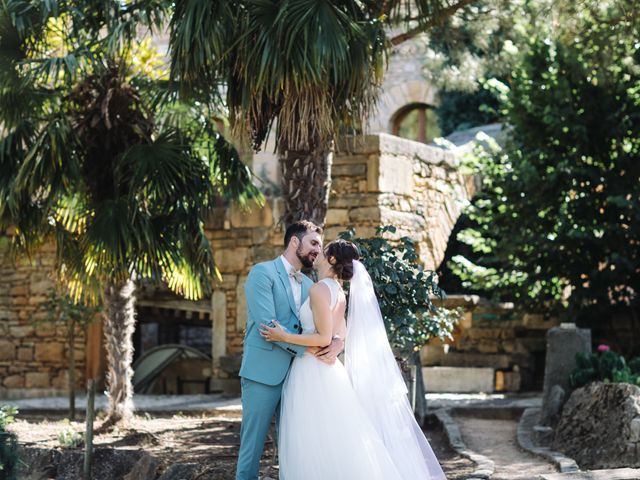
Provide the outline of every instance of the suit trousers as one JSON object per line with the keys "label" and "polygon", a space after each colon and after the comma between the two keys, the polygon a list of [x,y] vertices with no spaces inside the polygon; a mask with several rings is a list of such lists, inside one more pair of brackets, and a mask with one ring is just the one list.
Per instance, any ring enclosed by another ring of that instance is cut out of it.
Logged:
{"label": "suit trousers", "polygon": [[240,435],[240,447],[236,475],[236,480],[258,480],[260,462],[269,428],[274,415],[276,416],[276,426],[279,419],[279,410],[281,393],[284,381],[274,386],[264,384],[241,377],[242,399],[242,407],[243,411]]}

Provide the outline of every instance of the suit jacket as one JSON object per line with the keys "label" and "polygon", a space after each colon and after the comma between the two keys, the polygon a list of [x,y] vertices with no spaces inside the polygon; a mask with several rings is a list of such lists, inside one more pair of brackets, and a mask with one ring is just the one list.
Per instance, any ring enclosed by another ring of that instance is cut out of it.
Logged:
{"label": "suit jacket", "polygon": [[[256,264],[251,270],[245,284],[248,314],[240,376],[266,385],[277,385],[284,380],[294,356],[301,355],[306,351],[306,347],[280,342],[268,342],[259,334],[259,326],[275,319],[289,332],[301,333],[301,326],[288,274],[280,258]],[[312,280],[304,275],[301,287],[301,306],[307,298],[309,289],[313,284]]]}

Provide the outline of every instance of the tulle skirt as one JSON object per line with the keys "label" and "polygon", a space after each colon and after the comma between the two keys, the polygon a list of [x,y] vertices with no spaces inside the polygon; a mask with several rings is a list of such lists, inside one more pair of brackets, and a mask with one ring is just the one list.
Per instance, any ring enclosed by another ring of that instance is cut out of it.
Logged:
{"label": "tulle skirt", "polygon": [[279,428],[280,480],[402,480],[400,475],[381,439],[358,400],[342,363],[338,360],[332,366],[319,361],[312,355],[307,354],[294,360],[283,387]]}

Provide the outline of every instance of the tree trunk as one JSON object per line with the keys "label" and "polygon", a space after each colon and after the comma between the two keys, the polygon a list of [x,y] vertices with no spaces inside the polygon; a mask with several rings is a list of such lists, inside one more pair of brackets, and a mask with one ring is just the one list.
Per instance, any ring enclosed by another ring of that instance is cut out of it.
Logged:
{"label": "tree trunk", "polygon": [[74,422],[75,418],[75,332],[76,324],[74,319],[69,319],[68,334],[68,356],[69,382],[68,386],[69,394],[69,420]]}
{"label": "tree trunk", "polygon": [[104,425],[112,425],[118,423],[126,424],[131,418],[133,414],[133,388],[132,381],[133,371],[131,367],[133,356],[133,335],[135,328],[135,312],[134,308],[135,298],[135,284],[130,280],[122,284],[110,285],[105,289],[104,308],[104,323],[105,343],[107,358],[107,374],[106,379],[108,400],[107,417]]}
{"label": "tree trunk", "polygon": [[329,192],[331,181],[331,164],[333,153],[333,142],[317,140],[306,150],[282,149],[280,156],[282,191],[285,207],[285,211],[281,220],[285,227],[299,220],[309,220],[319,225],[324,225],[328,204]]}
{"label": "tree trunk", "polygon": [[420,351],[413,351],[412,358],[415,368],[416,395],[414,415],[415,415],[416,419],[421,426],[424,426],[427,415],[427,409],[426,392],[422,374],[422,368],[420,356]]}

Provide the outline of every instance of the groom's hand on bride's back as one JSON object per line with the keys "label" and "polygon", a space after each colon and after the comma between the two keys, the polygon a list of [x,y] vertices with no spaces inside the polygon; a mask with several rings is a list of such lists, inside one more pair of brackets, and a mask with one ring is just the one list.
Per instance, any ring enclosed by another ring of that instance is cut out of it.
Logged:
{"label": "groom's hand on bride's back", "polygon": [[325,363],[330,364],[334,364],[337,358],[344,349],[344,340],[338,336],[334,336],[331,342],[331,344],[326,347],[322,348],[314,348],[314,351],[311,351],[319,360]]}

